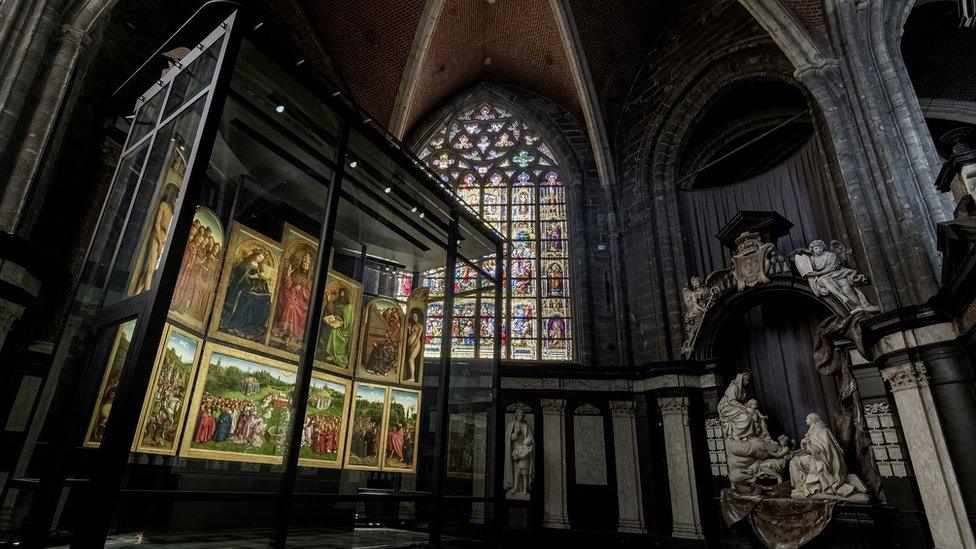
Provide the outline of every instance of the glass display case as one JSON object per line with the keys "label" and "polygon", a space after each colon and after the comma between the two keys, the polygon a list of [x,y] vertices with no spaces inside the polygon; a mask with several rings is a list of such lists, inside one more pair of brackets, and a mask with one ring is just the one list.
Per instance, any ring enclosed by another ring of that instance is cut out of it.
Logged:
{"label": "glass display case", "polygon": [[[452,327],[469,313],[500,310],[501,237],[477,220],[419,161],[340,96],[315,81],[302,60],[241,12],[235,12],[163,74],[138,100],[126,144],[86,262],[76,302],[59,346],[56,384],[45,425],[52,447],[32,472],[40,482],[19,496],[30,510],[23,528],[38,540],[57,530],[82,546],[108,539],[159,543],[268,538],[281,546],[289,535],[328,539],[328,545],[353,547],[385,541],[437,543],[443,536],[487,537],[493,527],[499,480],[493,474],[501,418],[498,409],[500,333],[489,315],[469,340],[479,352],[452,356]],[[442,279],[422,282],[420,274],[435,272]]]}

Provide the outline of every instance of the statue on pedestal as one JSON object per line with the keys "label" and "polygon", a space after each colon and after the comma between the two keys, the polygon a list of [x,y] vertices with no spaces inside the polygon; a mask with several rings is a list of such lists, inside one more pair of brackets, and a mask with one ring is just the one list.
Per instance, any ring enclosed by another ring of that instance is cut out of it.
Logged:
{"label": "statue on pedestal", "polygon": [[805,419],[809,428],[800,445],[800,449],[790,463],[790,475],[792,487],[791,498],[836,499],[859,502],[868,502],[867,488],[857,475],[847,473],[842,450],[830,429],[816,413],[809,413]]}
{"label": "statue on pedestal", "polygon": [[518,409],[513,420],[509,424],[506,429],[506,454],[509,458],[509,462],[506,467],[506,491],[508,499],[529,499],[534,475],[534,439],[532,429],[526,420],[524,410]]}
{"label": "statue on pedestal", "polygon": [[685,307],[684,323],[685,327],[685,338],[681,351],[683,356],[688,356],[693,348],[695,340],[705,313],[715,302],[719,292],[718,286],[707,286],[701,277],[696,275],[691,277],[689,287],[683,288],[683,295]]}
{"label": "statue on pedestal", "polygon": [[846,266],[847,249],[837,241],[832,241],[829,251],[823,240],[814,240],[807,249],[797,251],[794,257],[794,263],[800,275],[806,278],[815,294],[821,296],[833,295],[852,312],[877,312],[879,307],[870,303],[865,296],[856,286],[867,284],[868,280],[866,276]]}

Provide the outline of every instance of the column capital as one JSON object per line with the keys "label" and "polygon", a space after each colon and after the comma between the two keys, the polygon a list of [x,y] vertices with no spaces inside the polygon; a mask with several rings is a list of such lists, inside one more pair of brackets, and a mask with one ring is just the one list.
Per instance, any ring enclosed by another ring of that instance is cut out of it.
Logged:
{"label": "column capital", "polygon": [[888,382],[893,392],[928,385],[928,377],[927,370],[924,364],[920,362],[910,362],[882,369],[881,374],[883,379]]}
{"label": "column capital", "polygon": [[663,416],[664,415],[687,415],[688,411],[688,399],[685,397],[658,397],[658,405]]}
{"label": "column capital", "polygon": [[540,406],[544,414],[551,415],[560,415],[564,413],[566,408],[566,401],[562,399],[540,399]]}
{"label": "column capital", "polygon": [[635,417],[636,406],[635,402],[631,401],[610,401],[610,406],[611,414],[615,417]]}

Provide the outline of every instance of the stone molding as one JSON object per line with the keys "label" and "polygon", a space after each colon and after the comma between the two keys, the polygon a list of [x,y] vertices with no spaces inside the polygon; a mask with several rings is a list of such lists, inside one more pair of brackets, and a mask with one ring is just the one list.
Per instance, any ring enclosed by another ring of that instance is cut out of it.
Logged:
{"label": "stone molding", "polygon": [[636,410],[636,403],[632,401],[610,401],[610,407],[611,413],[613,417],[634,417]]}
{"label": "stone molding", "polygon": [[688,411],[688,399],[685,397],[662,397],[658,399],[658,405],[663,416],[664,415],[687,415]]}
{"label": "stone molding", "polygon": [[561,399],[540,399],[540,406],[542,409],[544,415],[563,415],[566,409],[566,401]]}
{"label": "stone molding", "polygon": [[881,370],[881,375],[884,380],[889,383],[893,392],[917,388],[921,386],[928,386],[928,377],[927,370],[923,363],[916,362],[912,363],[906,363],[887,368]]}

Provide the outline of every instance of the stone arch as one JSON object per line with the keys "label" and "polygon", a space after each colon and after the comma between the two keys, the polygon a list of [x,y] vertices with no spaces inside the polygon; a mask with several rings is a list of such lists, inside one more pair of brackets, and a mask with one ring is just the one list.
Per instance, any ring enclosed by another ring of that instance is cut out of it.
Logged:
{"label": "stone arch", "polygon": [[[561,162],[560,167],[567,184],[567,219],[570,245],[575,252],[570,258],[574,338],[577,360],[586,363],[598,361],[604,363],[617,361],[617,352],[603,341],[616,341],[609,330],[592,328],[597,325],[612,326],[612,314],[602,315],[596,297],[605,290],[593,274],[597,266],[607,264],[600,254],[608,255],[609,251],[592,249],[609,209],[600,191],[592,150],[583,125],[566,109],[542,96],[521,89],[487,82],[483,82],[461,92],[421,118],[422,122],[410,131],[405,141],[410,149],[415,151],[432,136],[448,117],[462,108],[483,101],[502,104],[526,120],[530,121],[541,131]],[[615,331],[624,328],[619,326],[614,326]]]}

